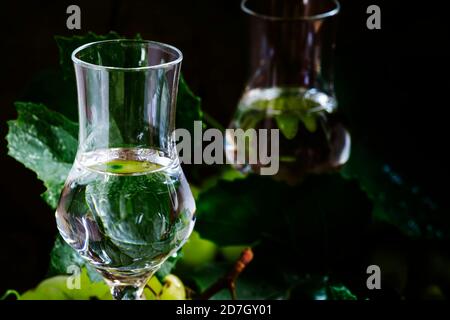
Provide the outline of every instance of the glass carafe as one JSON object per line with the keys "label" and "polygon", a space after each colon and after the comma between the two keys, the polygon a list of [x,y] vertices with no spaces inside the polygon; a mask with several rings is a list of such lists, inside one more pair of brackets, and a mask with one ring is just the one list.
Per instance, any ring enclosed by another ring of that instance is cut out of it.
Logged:
{"label": "glass carafe", "polygon": [[64,240],[100,272],[110,286],[114,299],[140,299],[146,282],[158,269],[165,260],[179,249],[188,238],[194,226],[195,203],[179,162],[175,144],[175,108],[182,53],[177,49],[168,45],[150,41],[114,40],[91,43],[78,48],[72,55],[76,73],[79,114],[79,143],[76,158],[61,195],[56,212],[57,226]]}
{"label": "glass carafe", "polygon": [[[251,76],[242,95],[230,125],[231,129],[279,129],[279,170],[275,177],[295,184],[307,173],[321,173],[337,169],[345,163],[349,156],[350,138],[337,113],[337,105],[333,81],[333,52],[335,44],[336,15],[339,11],[339,2],[331,0],[242,0],[241,9],[249,15],[250,28]],[[250,152],[258,152],[250,147],[251,143],[240,145],[227,135],[226,144],[227,159],[241,171],[260,173],[261,162],[254,163],[246,162],[242,164],[235,161],[237,154],[241,152],[251,158]],[[239,147],[248,149],[238,151]]]}

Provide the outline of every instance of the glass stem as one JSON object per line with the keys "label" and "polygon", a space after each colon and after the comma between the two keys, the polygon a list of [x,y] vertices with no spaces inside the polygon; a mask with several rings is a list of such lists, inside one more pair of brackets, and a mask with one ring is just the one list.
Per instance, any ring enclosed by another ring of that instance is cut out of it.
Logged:
{"label": "glass stem", "polygon": [[124,284],[115,284],[111,286],[111,293],[114,299],[117,300],[145,300],[143,296],[143,286]]}

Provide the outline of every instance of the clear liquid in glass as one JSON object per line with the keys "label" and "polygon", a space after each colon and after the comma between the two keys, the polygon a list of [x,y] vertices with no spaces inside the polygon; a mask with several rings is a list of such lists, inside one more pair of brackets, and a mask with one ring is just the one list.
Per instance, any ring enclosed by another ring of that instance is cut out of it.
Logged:
{"label": "clear liquid in glass", "polygon": [[98,270],[113,287],[115,283],[123,286],[130,284],[138,287],[152,275],[168,257],[177,251],[189,237],[194,225],[195,203],[186,180],[177,159],[172,161],[157,150],[133,148],[115,148],[85,153],[78,156],[62,192],[60,201],[56,214],[58,228],[63,238]]}
{"label": "clear liquid in glass", "polygon": [[[335,112],[336,106],[335,99],[315,89],[271,87],[273,88],[265,88],[251,89],[244,94],[239,103],[233,119],[230,125],[232,129],[240,128],[244,130],[251,129],[279,129],[279,170],[275,178],[293,184],[297,183],[308,173],[322,173],[339,169],[348,159],[350,148],[350,135]],[[238,151],[238,145],[235,140],[227,136],[226,143],[226,150],[228,159],[236,159]],[[259,173],[262,166],[260,162],[241,165],[234,164],[236,168],[243,172],[252,172]],[[258,151],[250,148],[251,143],[247,143],[245,153],[250,160],[249,153]],[[269,139],[269,151],[271,141]]]}

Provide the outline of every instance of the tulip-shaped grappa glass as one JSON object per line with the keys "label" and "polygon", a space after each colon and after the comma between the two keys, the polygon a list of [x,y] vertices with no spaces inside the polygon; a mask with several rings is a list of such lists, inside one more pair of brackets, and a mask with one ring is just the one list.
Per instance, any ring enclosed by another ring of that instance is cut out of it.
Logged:
{"label": "tulip-shaped grappa glass", "polygon": [[56,212],[57,226],[64,240],[101,273],[108,284],[115,299],[140,299],[146,282],[169,256],[175,253],[189,237],[194,225],[195,202],[180,165],[175,144],[175,108],[182,53],[170,45],[155,42],[134,40],[114,40],[90,43],[75,50],[72,55],[76,73],[79,114],[79,143],[76,158],[61,195]]}

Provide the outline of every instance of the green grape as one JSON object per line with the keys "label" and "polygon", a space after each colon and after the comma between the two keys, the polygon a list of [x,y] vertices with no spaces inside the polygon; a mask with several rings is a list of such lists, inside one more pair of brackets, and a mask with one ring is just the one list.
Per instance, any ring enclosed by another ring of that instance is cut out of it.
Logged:
{"label": "green grape", "polygon": [[81,273],[80,282],[80,289],[67,289],[72,295],[73,299],[78,300],[88,300],[92,299],[107,300],[111,300],[112,298],[109,287],[104,281],[92,282],[89,277],[85,268],[83,268]]}
{"label": "green grape", "polygon": [[219,249],[221,254],[225,259],[225,260],[229,262],[233,262],[239,259],[244,249],[248,248],[248,246],[225,246]]}
{"label": "green grape", "polygon": [[153,277],[148,281],[146,286],[144,290],[144,298],[147,300],[186,300],[186,295],[185,288],[181,280],[174,275],[170,274],[163,279],[163,284],[159,281],[157,277]]}
{"label": "green grape", "polygon": [[114,300],[111,294],[110,290],[109,290],[102,295],[99,295],[94,298],[97,298],[99,300]]}
{"label": "green grape", "polygon": [[[108,285],[104,282],[91,282],[86,271],[83,267],[79,280],[80,288],[69,289],[67,284],[73,281],[72,276],[62,275],[49,278],[44,280],[35,288],[27,291],[20,296],[19,300],[88,300],[92,299],[105,300],[113,300]],[[176,276],[169,274],[164,279],[163,284],[159,281],[157,277],[153,277],[148,281],[144,291],[144,298],[147,300],[186,300],[186,295],[185,288],[181,280]]]}
{"label": "green grape", "polygon": [[217,246],[212,242],[208,240],[204,239],[200,237],[199,233],[194,231],[182,249],[183,257],[180,262],[183,265],[189,267],[196,267],[209,262],[213,261],[216,255],[217,251]]}
{"label": "green grape", "polygon": [[181,280],[176,276],[172,274],[168,274],[164,279],[164,284],[161,291],[159,295],[159,299],[162,300],[186,300],[186,291],[184,286]]}
{"label": "green grape", "polygon": [[34,289],[29,290],[20,296],[20,300],[83,300],[96,299],[107,300],[112,299],[109,288],[104,282],[91,282],[85,269],[82,269],[79,280],[80,285],[79,289],[75,288],[71,289],[67,286],[68,282],[72,282],[73,280],[72,276],[61,275],[49,278],[44,280]]}
{"label": "green grape", "polygon": [[153,276],[147,283],[146,287],[144,289],[144,296],[146,300],[157,300],[158,296],[161,291],[163,287],[163,286],[157,278],[156,276]]}
{"label": "green grape", "polygon": [[66,292],[67,290],[67,282],[68,276],[56,276],[51,278],[46,279],[39,284],[36,288],[28,291],[21,295],[20,300],[67,300],[68,296]]}

